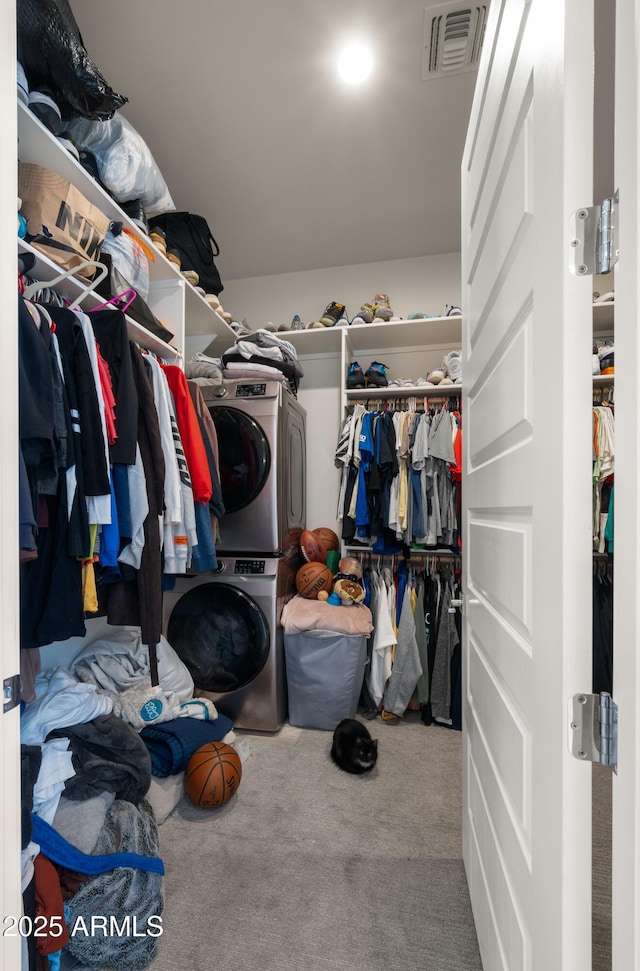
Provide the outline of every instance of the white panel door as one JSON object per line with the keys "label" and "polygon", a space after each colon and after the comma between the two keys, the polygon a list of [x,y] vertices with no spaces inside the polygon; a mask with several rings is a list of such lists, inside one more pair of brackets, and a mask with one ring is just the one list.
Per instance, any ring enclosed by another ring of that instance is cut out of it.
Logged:
{"label": "white panel door", "polygon": [[621,194],[618,218],[620,258],[615,268],[615,380],[616,409],[614,597],[614,671],[613,696],[619,707],[618,773],[613,778],[612,862],[612,971],[640,968],[640,740],[640,512],[638,491],[640,478],[640,337],[638,327],[640,316],[640,248],[638,240],[640,221],[640,196],[638,185],[640,166],[640,0],[619,0],[616,6],[615,184]]}
{"label": "white panel door", "polygon": [[464,633],[464,857],[484,971],[584,971],[591,967],[590,767],[570,757],[567,740],[567,699],[591,686],[591,281],[569,273],[570,213],[592,201],[593,13],[591,0],[493,0],[462,165],[462,254],[464,381],[464,525],[463,568],[466,598]]}
{"label": "white panel door", "polygon": [[[2,406],[0,413],[0,506],[2,510],[2,542],[0,551],[0,681],[19,673],[18,553],[18,511],[17,492],[18,470],[17,348],[16,223],[17,172],[16,153],[17,134],[15,52],[16,48],[15,2],[0,3],[0,113],[2,120],[2,137],[0,141],[0,291],[2,295],[3,319],[2,353],[0,357],[0,386],[2,390]],[[2,841],[0,851],[0,916],[21,914],[20,870],[19,708],[0,714],[0,777],[2,784],[2,796],[0,800],[0,830]],[[0,939],[0,967],[20,968],[20,939],[15,937]]]}

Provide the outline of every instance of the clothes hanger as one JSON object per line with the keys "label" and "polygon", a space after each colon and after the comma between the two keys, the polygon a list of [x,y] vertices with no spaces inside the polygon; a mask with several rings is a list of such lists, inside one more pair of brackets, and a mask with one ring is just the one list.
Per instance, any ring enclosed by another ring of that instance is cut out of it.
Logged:
{"label": "clothes hanger", "polygon": [[99,271],[91,282],[72,302],[68,308],[72,310],[76,308],[80,302],[88,293],[92,292],[95,288],[108,273],[107,267],[103,263],[92,261],[84,261],[72,268],[47,281],[38,281],[27,286],[24,291],[23,295],[25,299],[29,299],[39,291],[44,288],[51,288],[66,279],[71,278],[75,278],[75,274],[85,268],[92,266],[96,267]]}
{"label": "clothes hanger", "polygon": [[125,304],[116,308],[124,312],[128,309],[138,295],[134,289],[128,289],[110,298],[101,304],[91,309],[93,311],[102,309],[121,300],[130,294],[131,295]]}

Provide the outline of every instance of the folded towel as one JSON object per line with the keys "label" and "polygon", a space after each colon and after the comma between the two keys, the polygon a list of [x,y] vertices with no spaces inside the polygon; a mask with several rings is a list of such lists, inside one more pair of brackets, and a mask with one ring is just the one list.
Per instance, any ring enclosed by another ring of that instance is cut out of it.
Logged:
{"label": "folded towel", "polygon": [[218,712],[218,717],[212,721],[204,721],[188,717],[176,719],[162,724],[150,726],[142,730],[140,737],[150,753],[152,775],[161,778],[181,772],[185,769],[191,755],[204,744],[223,740],[233,727],[232,720]]}

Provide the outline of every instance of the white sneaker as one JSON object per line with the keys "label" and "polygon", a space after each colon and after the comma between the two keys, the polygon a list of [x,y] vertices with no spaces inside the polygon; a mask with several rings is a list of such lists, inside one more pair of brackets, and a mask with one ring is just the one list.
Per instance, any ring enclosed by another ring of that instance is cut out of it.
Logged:
{"label": "white sneaker", "polygon": [[448,375],[454,383],[462,379],[462,352],[459,350],[453,350],[444,356],[443,361],[443,366],[446,375]]}

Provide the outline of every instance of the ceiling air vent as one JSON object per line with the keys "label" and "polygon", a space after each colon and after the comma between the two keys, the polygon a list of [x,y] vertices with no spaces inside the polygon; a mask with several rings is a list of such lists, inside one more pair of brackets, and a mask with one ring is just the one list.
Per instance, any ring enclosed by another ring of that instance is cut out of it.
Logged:
{"label": "ceiling air vent", "polygon": [[424,41],[422,63],[422,80],[426,80],[475,70],[478,66],[485,29],[489,2],[464,6],[457,0],[448,3],[425,9],[424,28]]}

